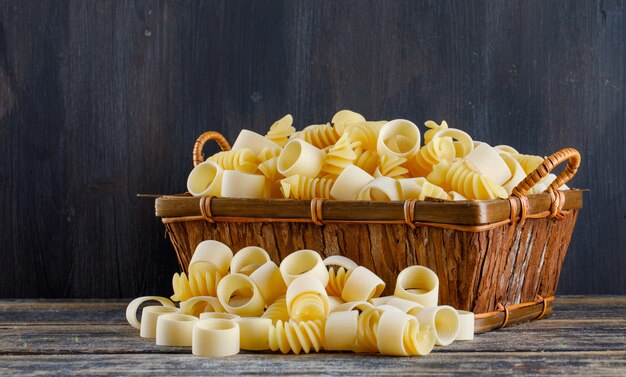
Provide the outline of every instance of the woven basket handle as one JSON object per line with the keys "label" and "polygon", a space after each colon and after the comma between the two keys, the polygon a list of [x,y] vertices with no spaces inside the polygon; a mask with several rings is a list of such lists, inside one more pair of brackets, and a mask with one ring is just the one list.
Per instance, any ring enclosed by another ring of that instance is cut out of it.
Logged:
{"label": "woven basket handle", "polygon": [[220,147],[222,151],[227,151],[231,149],[230,145],[224,136],[218,132],[212,131],[207,131],[199,136],[196,141],[193,148],[193,163],[194,167],[203,162],[204,160],[203,148],[205,143],[210,140],[214,140]]}
{"label": "woven basket handle", "polygon": [[580,165],[581,159],[579,152],[575,149],[571,148],[566,148],[552,154],[546,158],[540,166],[532,172],[512,190],[512,196],[525,196],[531,188],[550,173],[553,169],[564,161],[568,161],[566,168],[562,171],[552,183],[548,189],[550,192],[555,191],[574,177]]}

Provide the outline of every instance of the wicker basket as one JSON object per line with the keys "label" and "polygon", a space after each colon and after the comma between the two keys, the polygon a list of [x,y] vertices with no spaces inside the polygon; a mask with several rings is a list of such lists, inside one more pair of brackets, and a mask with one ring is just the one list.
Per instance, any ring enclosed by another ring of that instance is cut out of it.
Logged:
{"label": "wicker basket", "polygon": [[[451,202],[437,201],[373,202],[354,202],[314,199],[310,201],[269,199],[195,198],[185,194],[156,198],[156,215],[161,217],[177,254],[180,267],[185,271],[198,242],[208,239],[219,240],[235,250],[252,245],[263,247],[277,264],[292,251],[305,248],[317,250],[325,256],[343,254],[375,272],[388,283],[386,294],[391,293],[398,273],[407,266],[417,264],[427,266],[436,272],[440,279],[439,302],[476,313],[476,333],[488,331],[550,315],[562,265],[583,199],[583,190],[560,191],[556,189],[575,175],[580,162],[580,154],[568,147],[550,156],[514,190],[510,198],[503,200]],[[546,193],[526,197],[528,190],[555,167],[566,160],[568,164]],[[219,133],[207,132],[198,139],[194,147],[193,160],[195,165],[203,161],[202,147],[207,140],[216,140],[223,150],[230,149],[228,142]]]}

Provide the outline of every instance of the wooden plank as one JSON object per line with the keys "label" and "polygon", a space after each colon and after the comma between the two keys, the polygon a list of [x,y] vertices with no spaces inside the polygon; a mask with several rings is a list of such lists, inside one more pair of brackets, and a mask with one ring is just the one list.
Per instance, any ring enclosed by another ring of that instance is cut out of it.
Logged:
{"label": "wooden plank", "polygon": [[392,374],[413,375],[483,374],[487,372],[502,375],[543,375],[550,373],[570,375],[605,376],[622,376],[626,365],[626,351],[611,352],[531,353],[437,353],[422,357],[398,358],[348,354],[315,354],[294,356],[242,354],[224,358],[203,358],[190,355],[75,355],[27,356],[0,356],[0,375],[59,373],[63,374],[162,375],[182,374],[195,376],[244,374],[243,375],[368,375]]}

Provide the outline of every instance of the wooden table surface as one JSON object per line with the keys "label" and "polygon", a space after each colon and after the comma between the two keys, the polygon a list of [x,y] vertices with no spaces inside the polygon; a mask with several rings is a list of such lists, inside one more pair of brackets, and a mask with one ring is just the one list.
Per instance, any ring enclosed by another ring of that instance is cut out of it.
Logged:
{"label": "wooden table surface", "polygon": [[5,376],[20,374],[150,374],[220,375],[243,374],[341,374],[345,375],[384,374],[461,374],[482,373],[509,375],[532,374],[577,374],[611,376],[626,376],[626,296],[566,296],[557,298],[553,317],[541,321],[480,335],[470,342],[459,342],[447,347],[438,347],[429,356],[400,358],[346,353],[295,355],[244,353],[231,357],[212,359],[191,356],[189,348],[157,347],[152,340],[139,338],[138,331],[126,323],[124,313],[127,301],[88,300],[84,301],[26,300],[0,300],[0,375]]}

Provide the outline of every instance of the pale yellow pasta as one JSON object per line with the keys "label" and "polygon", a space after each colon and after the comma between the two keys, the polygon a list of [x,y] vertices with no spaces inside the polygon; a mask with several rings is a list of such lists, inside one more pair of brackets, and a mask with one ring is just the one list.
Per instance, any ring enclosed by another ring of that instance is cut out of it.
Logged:
{"label": "pale yellow pasta", "polygon": [[240,348],[244,350],[258,351],[270,349],[269,342],[269,333],[273,324],[271,320],[267,318],[253,317],[244,317],[233,320],[239,324],[240,332]]}
{"label": "pale yellow pasta", "polygon": [[514,156],[521,154],[518,151],[512,147],[508,145],[498,145],[493,147],[495,149],[499,152],[502,152],[510,154]]}
{"label": "pale yellow pasta", "polygon": [[206,319],[197,321],[193,326],[192,349],[192,354],[197,356],[212,357],[223,357],[233,355],[239,353],[240,349],[240,339],[243,338],[238,323],[229,320],[221,319]]}
{"label": "pale yellow pasta", "polygon": [[233,252],[228,246],[221,242],[214,240],[206,240],[199,243],[196,247],[190,262],[190,266],[197,262],[202,262],[200,261],[208,262],[214,265],[223,276],[227,273],[233,258]]}
{"label": "pale yellow pasta", "polygon": [[287,308],[290,318],[295,321],[307,321],[312,320],[325,319],[330,310],[328,296],[323,285],[316,277],[309,275],[302,275],[292,281],[287,288],[286,297]]}
{"label": "pale yellow pasta", "polygon": [[358,331],[358,311],[354,310],[350,311],[334,312],[329,314],[325,324],[325,336],[324,349],[330,351],[349,351],[353,350],[355,345]]}
{"label": "pale yellow pasta", "polygon": [[448,191],[449,200],[454,201],[464,201],[468,200],[467,198],[455,191],[450,191],[449,193]]}
{"label": "pale yellow pasta", "polygon": [[192,315],[198,318],[202,313],[209,312],[216,312],[223,313],[225,310],[216,297],[208,296],[196,296],[180,303],[180,313]]}
{"label": "pale yellow pasta", "polygon": [[435,166],[433,170],[428,176],[428,181],[449,191],[455,191],[468,199],[487,200],[501,198],[503,199],[508,197],[506,190],[486,176],[483,175],[470,165],[469,161],[459,160],[451,163],[444,160]]}
{"label": "pale yellow pasta", "polygon": [[200,313],[199,318],[200,319],[219,319],[232,320],[236,319],[241,318],[239,315],[223,312],[203,312],[205,313]]}
{"label": "pale yellow pasta", "polygon": [[281,190],[284,198],[289,199],[302,199],[325,198],[331,198],[331,190],[335,181],[331,178],[311,178],[298,175],[294,175],[280,180]]}
{"label": "pale yellow pasta", "polygon": [[275,301],[271,304],[261,316],[263,318],[267,318],[271,319],[274,324],[280,320],[284,322],[289,321],[290,317],[287,309],[286,298],[280,298]]}
{"label": "pale yellow pasta", "polygon": [[511,178],[511,172],[509,168],[498,152],[496,150],[486,143],[481,143],[465,156],[464,160],[471,163],[474,168],[483,175],[489,178],[498,185],[502,185]]}
{"label": "pale yellow pasta", "polygon": [[512,154],[503,152],[499,152],[500,155],[507,165],[511,173],[511,177],[508,181],[503,184],[503,187],[506,191],[508,195],[511,195],[513,189],[527,176],[522,167]]}
{"label": "pale yellow pasta", "polygon": [[374,307],[365,309],[359,316],[358,321],[357,339],[355,347],[355,352],[363,352],[367,353],[378,352],[377,335],[377,330],[380,317],[383,312],[383,310]]}
{"label": "pale yellow pasta", "polygon": [[331,197],[338,200],[356,200],[360,191],[369,183],[375,179],[372,176],[357,166],[351,164],[346,167],[339,175],[333,184],[330,193]]}
{"label": "pale yellow pasta", "polygon": [[318,124],[312,125],[306,127],[296,135],[294,134],[290,140],[297,139],[301,139],[307,142],[320,149],[328,147],[335,144],[339,138],[339,136],[333,128],[328,124]]}
{"label": "pale yellow pasta", "polygon": [[377,150],[377,142],[379,134],[383,125],[387,123],[386,121],[377,121],[375,122],[369,121],[364,122],[354,123],[347,126],[344,132],[348,133],[351,141],[357,143],[364,149]]}
{"label": "pale yellow pasta", "polygon": [[289,138],[296,130],[292,125],[293,123],[293,118],[289,113],[282,118],[273,123],[266,135],[266,137],[282,147],[287,143]]}
{"label": "pale yellow pasta", "polygon": [[247,198],[262,198],[264,194],[266,178],[262,175],[251,174],[233,170],[225,170],[223,174],[221,193],[222,197]]}
{"label": "pale yellow pasta", "polygon": [[340,175],[345,168],[353,163],[357,156],[351,146],[349,135],[345,134],[344,133],[334,145],[329,147],[320,173],[328,174],[334,176]]}
{"label": "pale yellow pasta", "polygon": [[456,338],[460,329],[459,324],[459,315],[455,309],[449,306],[435,306],[437,307],[424,308],[416,317],[420,324],[420,326],[429,326],[434,329],[435,335],[435,344],[443,346],[451,344]]}
{"label": "pale yellow pasta", "polygon": [[219,152],[208,158],[208,161],[214,162],[224,170],[235,170],[253,174],[257,169],[257,159],[255,153],[249,149],[240,149],[238,150],[232,150]]}
{"label": "pale yellow pasta", "polygon": [[159,302],[162,306],[168,307],[175,308],[174,303],[169,299],[164,297],[156,296],[142,296],[144,297],[139,297],[131,301],[128,305],[126,311],[126,318],[129,324],[133,327],[137,329],[141,329],[141,323],[137,320],[136,313],[140,306],[144,303],[148,301],[155,301]]}
{"label": "pale yellow pasta", "polygon": [[381,156],[389,154],[408,159],[416,154],[420,147],[421,136],[418,127],[412,122],[405,119],[397,119],[388,122],[381,127],[377,143],[377,153]]}
{"label": "pale yellow pasta", "polygon": [[445,120],[440,123],[442,124],[438,124],[434,121],[430,120],[424,123],[424,124],[428,129],[424,134],[424,142],[426,145],[432,141],[433,135],[438,132],[437,131],[448,128],[448,124]]}
{"label": "pale yellow pasta", "polygon": [[329,296],[334,296],[341,297],[346,281],[349,276],[351,271],[346,271],[346,268],[340,267],[337,269],[331,267],[328,269],[329,275],[329,281],[326,286],[326,290]]}
{"label": "pale yellow pasta", "polygon": [[401,271],[397,278],[394,294],[396,296],[419,304],[426,308],[436,306],[438,301],[439,280],[436,274],[431,270],[426,267],[416,265],[408,267]]}
{"label": "pale yellow pasta", "polygon": [[266,147],[271,149],[280,148],[281,146],[264,136],[252,131],[243,129],[245,130],[241,130],[237,138],[233,144],[231,150],[235,151],[243,149],[248,149],[252,150],[255,156],[259,154]]}
{"label": "pale yellow pasta", "polygon": [[328,296],[329,308],[329,312],[331,312],[335,310],[338,307],[346,303],[339,297],[335,296]]}
{"label": "pale yellow pasta", "polygon": [[318,352],[322,349],[324,342],[324,321],[320,320],[313,320],[315,321],[287,322],[279,321],[270,327],[268,339],[270,348],[273,352],[279,350],[284,354],[291,352],[298,354],[301,352],[309,353],[312,349]]}
{"label": "pale yellow pasta", "polygon": [[247,246],[238,251],[233,257],[230,263],[230,273],[242,273],[249,276],[255,270],[271,260],[270,256],[265,249],[257,246]]}
{"label": "pale yellow pasta", "polygon": [[417,178],[413,178],[399,179],[398,182],[400,186],[401,198],[403,200],[411,199],[424,200],[429,197],[447,200],[449,197],[447,192],[442,188],[432,184],[422,177]]}
{"label": "pale yellow pasta", "polygon": [[357,157],[355,161],[354,160],[354,165],[360,168],[365,171],[370,175],[374,174],[375,171],[378,166],[379,162],[379,157],[374,149],[364,149],[361,147],[357,147],[355,150]]}
{"label": "pale yellow pasta", "polygon": [[209,262],[202,261],[191,264],[189,270],[189,277],[184,272],[180,274],[174,273],[172,280],[172,285],[174,293],[170,298],[175,301],[185,301],[196,296],[216,296],[217,287],[222,278],[221,273],[216,269],[214,265]]}
{"label": "pale yellow pasta", "polygon": [[222,183],[223,169],[213,161],[206,161],[197,165],[191,172],[188,177],[187,184],[187,190],[194,196],[220,196]]}
{"label": "pale yellow pasta", "polygon": [[374,307],[373,306],[370,302],[364,301],[361,301],[357,302],[347,302],[340,305],[332,309],[331,312],[350,311],[354,310],[360,313],[366,310],[367,309]]}
{"label": "pale yellow pasta", "polygon": [[362,266],[360,266],[351,271],[344,284],[341,294],[342,299],[347,302],[356,301],[366,301],[374,297],[378,297],[383,291],[385,287],[385,282],[370,270]]}
{"label": "pale yellow pasta", "polygon": [[474,149],[476,144],[479,143],[474,141],[469,134],[465,132],[458,129],[452,128],[447,128],[447,124],[445,129],[439,129],[436,133],[432,134],[431,141],[440,138],[448,138],[457,139],[453,142],[455,149],[455,156],[460,158],[464,157],[470,153]]}
{"label": "pale yellow pasta", "polygon": [[333,117],[331,121],[334,128],[337,134],[341,136],[344,132],[347,127],[351,124],[365,122],[366,120],[362,115],[352,111],[348,110],[339,110]]}
{"label": "pale yellow pasta", "polygon": [[164,306],[148,306],[143,308],[141,318],[140,337],[145,338],[156,338],[156,327],[158,319],[161,315],[174,313],[178,313],[179,309],[174,307]]}
{"label": "pale yellow pasta", "polygon": [[389,305],[395,307],[399,309],[403,312],[412,315],[416,315],[420,313],[424,308],[424,306],[416,302],[398,297],[393,296],[385,302],[385,305]]}
{"label": "pale yellow pasta", "polygon": [[456,152],[452,138],[446,137],[439,137],[432,140],[419,150],[415,156],[407,161],[406,165],[412,177],[426,177],[432,170],[434,166],[442,160],[446,160],[450,161],[456,156]]}
{"label": "pale yellow pasta", "polygon": [[380,156],[380,161],[379,165],[374,174],[374,177],[379,177],[383,176],[398,179],[403,178],[407,178],[409,170],[403,165],[407,162],[407,159],[396,155],[387,153]]}
{"label": "pale yellow pasta", "polygon": [[303,276],[312,276],[321,282],[322,287],[325,287],[328,283],[329,279],[328,272],[320,256],[315,250],[303,249],[290,254],[285,258],[284,258],[279,267],[284,280],[288,287],[296,278]]}
{"label": "pale yellow pasta", "polygon": [[527,175],[533,172],[538,166],[542,164],[544,160],[541,156],[521,154],[514,155],[514,157],[520,164],[524,170]]}
{"label": "pale yellow pasta", "polygon": [[224,308],[229,313],[236,314],[242,316],[259,316],[263,313],[265,306],[264,300],[258,288],[251,278],[243,274],[235,273],[226,276],[221,280],[217,288],[217,297]]}
{"label": "pale yellow pasta", "polygon": [[392,178],[386,177],[379,177],[372,181],[360,191],[357,197],[358,200],[390,201],[400,200],[400,189],[398,181]]}
{"label": "pale yellow pasta", "polygon": [[352,270],[358,267],[356,263],[350,259],[344,256],[338,255],[332,255],[325,258],[323,262],[325,266],[335,266],[342,267],[346,270]]}
{"label": "pale yellow pasta", "polygon": [[391,298],[396,297],[392,295],[387,295],[389,296],[374,297],[367,301],[370,303],[374,306],[378,307],[379,306],[386,304]]}
{"label": "pale yellow pasta", "polygon": [[419,323],[415,317],[401,312],[391,311],[383,311],[378,322],[376,335],[377,341],[377,348],[381,354],[397,356],[424,355],[430,353],[433,348],[435,338],[426,326],[422,330]]}
{"label": "pale yellow pasta", "polygon": [[273,183],[285,177],[278,172],[278,157],[273,157],[259,164],[258,168],[260,172],[264,175],[269,183]]}
{"label": "pale yellow pasta", "polygon": [[473,340],[474,336],[474,332],[475,320],[474,313],[468,311],[456,310],[459,315],[459,331],[455,337],[455,341],[460,341]]}
{"label": "pale yellow pasta", "polygon": [[192,346],[192,338],[193,326],[199,320],[196,317],[189,315],[174,313],[164,314],[158,317],[156,328],[156,344],[163,346]]}
{"label": "pale yellow pasta", "polygon": [[325,157],[324,151],[301,139],[293,139],[282,150],[279,157],[277,166],[278,170],[283,176],[287,177],[296,175],[314,178],[320,173]]}
{"label": "pale yellow pasta", "polygon": [[257,162],[260,164],[270,159],[279,157],[280,154],[282,150],[282,148],[274,148],[264,147],[261,151],[257,156]]}
{"label": "pale yellow pasta", "polygon": [[273,261],[269,261],[256,269],[250,276],[250,277],[255,283],[259,289],[263,297],[266,304],[271,304],[280,296],[285,295],[286,291],[286,285],[283,279],[280,271],[277,265]]}

